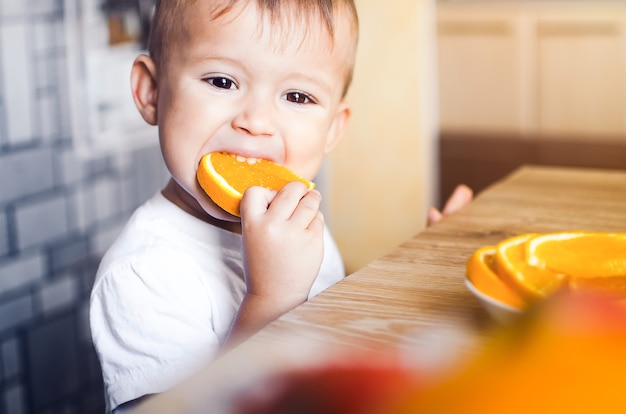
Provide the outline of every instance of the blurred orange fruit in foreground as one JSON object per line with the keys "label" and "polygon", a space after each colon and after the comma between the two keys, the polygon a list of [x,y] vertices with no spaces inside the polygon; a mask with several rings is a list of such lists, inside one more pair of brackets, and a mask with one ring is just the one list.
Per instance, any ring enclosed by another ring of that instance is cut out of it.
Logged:
{"label": "blurred orange fruit in foreground", "polygon": [[[334,362],[275,373],[259,381],[256,387],[237,396],[236,414],[458,414],[474,413],[489,414],[619,413],[626,412],[626,396],[623,389],[626,370],[626,306],[597,293],[585,292],[560,292],[543,301],[534,303],[531,308],[512,324],[499,327],[485,336],[465,361],[454,369],[437,374],[420,372],[420,365],[403,364],[404,358],[397,358],[395,363],[386,364],[398,355],[398,350],[392,347],[382,354],[373,354],[367,359],[346,353],[340,363]],[[420,361],[419,349],[413,359]],[[400,353],[406,357],[407,348]]]}
{"label": "blurred orange fruit in foreground", "polygon": [[[503,240],[495,248],[494,263],[491,267],[496,276],[511,293],[522,297],[527,303],[544,298],[561,289],[574,290],[593,289],[626,297],[626,233],[612,233],[571,231],[540,234],[523,234]],[[478,266],[470,266],[481,249],[478,249],[468,261],[467,277],[479,291],[508,305],[523,308],[503,299],[502,286],[494,284],[490,279],[494,275],[484,276],[485,269]]]}
{"label": "blurred orange fruit in foreground", "polygon": [[541,303],[516,324],[501,331],[487,342],[475,360],[456,374],[427,390],[415,393],[388,414],[439,413],[445,414],[468,413],[530,413],[541,414],[564,413],[611,413],[626,412],[626,396],[623,391],[624,377],[626,370],[626,307],[617,302],[595,294],[587,293],[563,292]]}
{"label": "blurred orange fruit in foreground", "polygon": [[346,361],[281,372],[266,378],[256,386],[238,396],[233,414],[385,414],[391,405],[404,400],[422,387],[419,373],[404,366],[401,361],[389,362],[384,355],[373,354],[367,359],[352,356]]}
{"label": "blurred orange fruit in foreground", "polygon": [[286,167],[264,159],[248,158],[223,152],[214,152],[203,155],[197,170],[197,179],[201,187],[212,200],[223,209],[233,215],[240,216],[239,208],[241,199],[246,189],[252,186],[259,186],[274,190],[280,190],[283,186],[292,181],[301,181],[310,189],[316,187],[314,183],[294,173]]}

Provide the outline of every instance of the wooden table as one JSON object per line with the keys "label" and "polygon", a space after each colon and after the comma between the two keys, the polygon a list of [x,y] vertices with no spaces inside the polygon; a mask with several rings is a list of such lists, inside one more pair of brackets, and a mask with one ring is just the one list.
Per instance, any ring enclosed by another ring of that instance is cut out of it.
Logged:
{"label": "wooden table", "polygon": [[[438,341],[436,333],[451,327],[464,334],[453,338],[457,341],[452,348],[458,351],[471,353],[476,340],[481,338],[493,322],[477,300],[467,289],[464,283],[466,261],[476,249],[521,233],[571,230],[626,231],[626,171],[525,166],[476,196],[474,201],[459,212],[416,235],[387,254],[272,323],[244,344],[225,356],[202,381],[196,392],[217,376],[221,384],[241,376],[241,371],[229,378],[228,373],[242,369],[259,373],[268,367],[319,356],[337,349],[358,349],[377,350],[409,344],[419,350],[428,348],[428,341]],[[194,394],[187,391],[160,395],[149,409],[154,413],[155,407],[166,407],[174,394],[178,403]],[[291,355],[284,350],[295,348],[301,350]],[[263,349],[261,356],[256,351]]]}

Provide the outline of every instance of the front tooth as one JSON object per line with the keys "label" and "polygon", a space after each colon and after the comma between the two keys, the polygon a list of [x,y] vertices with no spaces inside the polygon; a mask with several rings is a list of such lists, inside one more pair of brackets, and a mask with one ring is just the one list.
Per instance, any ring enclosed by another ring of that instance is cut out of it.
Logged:
{"label": "front tooth", "polygon": [[246,158],[240,155],[237,155],[236,157],[237,161],[242,162],[246,161]]}
{"label": "front tooth", "polygon": [[258,159],[256,158],[248,158],[247,161],[248,164],[251,165],[252,165],[258,162]]}

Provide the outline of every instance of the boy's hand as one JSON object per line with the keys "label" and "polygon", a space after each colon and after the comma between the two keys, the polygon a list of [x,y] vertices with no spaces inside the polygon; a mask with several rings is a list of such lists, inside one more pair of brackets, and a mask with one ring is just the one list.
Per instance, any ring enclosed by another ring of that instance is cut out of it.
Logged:
{"label": "boy's hand", "polygon": [[442,212],[440,212],[432,206],[428,211],[427,216],[427,226],[430,226],[438,222],[443,218],[455,212],[471,202],[473,198],[473,190],[464,184],[462,184],[457,186],[447,201]]}
{"label": "boy's hand", "polygon": [[319,208],[322,198],[320,193],[314,189],[310,191],[301,182],[292,182],[276,193],[260,187],[251,187],[245,193],[241,203],[241,211],[245,281],[247,290],[233,329],[252,333],[280,315],[305,301],[320,268],[324,250],[323,242],[324,220]]}

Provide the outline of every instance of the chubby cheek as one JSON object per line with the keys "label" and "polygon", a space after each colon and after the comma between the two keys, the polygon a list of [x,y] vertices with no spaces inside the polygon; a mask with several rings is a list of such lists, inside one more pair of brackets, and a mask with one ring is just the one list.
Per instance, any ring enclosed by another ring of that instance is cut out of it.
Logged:
{"label": "chubby cheek", "polygon": [[322,146],[314,148],[309,151],[300,151],[289,153],[288,151],[285,161],[285,166],[300,175],[310,180],[314,179],[318,173],[324,157],[324,148]]}
{"label": "chubby cheek", "polygon": [[326,153],[325,149],[326,139],[328,131],[324,128],[310,124],[302,123],[298,128],[294,128],[288,136],[290,138],[285,141],[285,158],[284,162],[285,166],[307,179],[313,179],[318,173]]}
{"label": "chubby cheek", "polygon": [[195,182],[196,166],[194,162],[195,157],[193,147],[184,137],[186,131],[179,131],[175,132],[164,128],[159,132],[160,138],[160,142],[163,159],[172,177],[182,186],[188,190],[195,190]]}
{"label": "chubby cheek", "polygon": [[204,125],[200,111],[178,105],[175,100],[170,107],[164,112],[160,114],[162,121],[159,126],[159,135],[164,159],[171,173],[179,176],[174,178],[183,179],[180,175],[189,176],[195,175],[196,165],[198,158],[198,152],[205,142],[207,133],[201,129]]}

